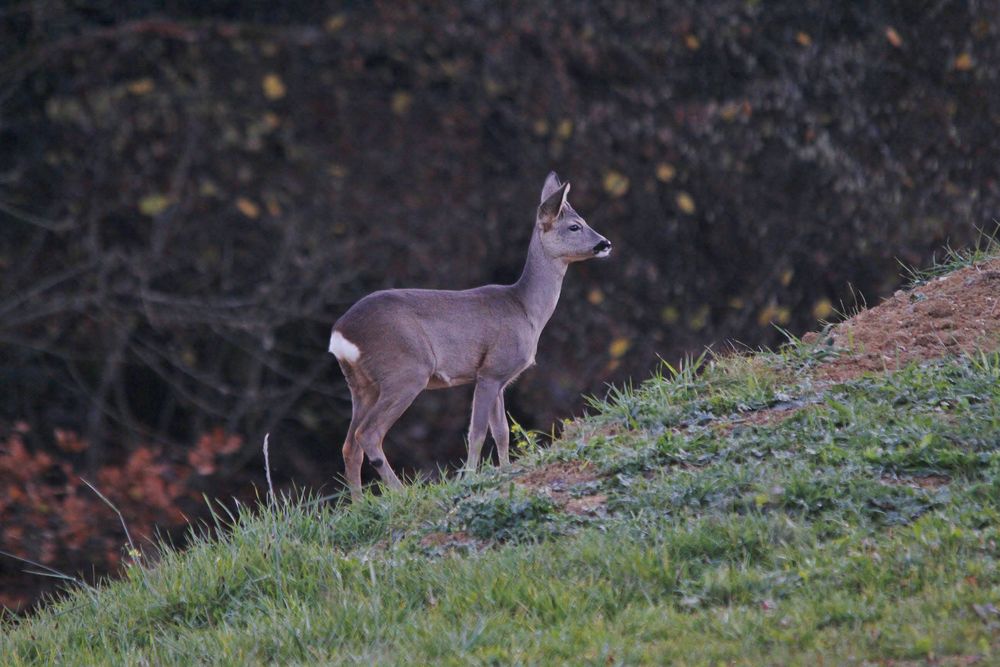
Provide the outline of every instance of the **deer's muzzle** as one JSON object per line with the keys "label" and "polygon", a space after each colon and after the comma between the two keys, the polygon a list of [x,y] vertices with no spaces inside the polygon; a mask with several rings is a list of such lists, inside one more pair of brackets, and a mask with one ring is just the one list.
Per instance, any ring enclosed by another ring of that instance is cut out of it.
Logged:
{"label": "deer's muzzle", "polygon": [[612,246],[610,242],[605,239],[600,242],[594,246],[593,251],[594,255],[598,257],[606,257],[610,254]]}

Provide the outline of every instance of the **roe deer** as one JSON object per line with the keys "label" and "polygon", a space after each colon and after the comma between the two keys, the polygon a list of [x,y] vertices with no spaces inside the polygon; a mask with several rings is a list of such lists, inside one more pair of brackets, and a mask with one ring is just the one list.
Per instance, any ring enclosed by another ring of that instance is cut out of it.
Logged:
{"label": "roe deer", "polygon": [[565,273],[570,263],[611,254],[611,243],[587,225],[567,202],[570,183],[562,183],[553,171],[545,181],[523,272],[514,285],[489,285],[462,291],[395,289],[372,293],[356,303],[334,324],[328,350],[336,357],[347,380],[352,398],[352,418],[343,447],[345,473],[353,500],[361,496],[361,464],[366,454],[386,485],[394,489],[403,486],[384,457],[382,442],[387,432],[422,390],[450,387],[476,382],[468,438],[467,472],[477,468],[488,425],[494,439],[502,467],[509,465],[509,430],[504,405],[503,390],[523,371],[533,364],[539,336],[556,307]]}

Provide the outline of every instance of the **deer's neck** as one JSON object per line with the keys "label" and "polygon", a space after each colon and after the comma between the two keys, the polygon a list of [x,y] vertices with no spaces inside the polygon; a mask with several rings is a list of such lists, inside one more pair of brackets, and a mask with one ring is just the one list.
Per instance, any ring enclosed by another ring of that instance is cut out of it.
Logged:
{"label": "deer's neck", "polygon": [[536,332],[540,332],[551,316],[559,299],[563,279],[568,265],[563,261],[546,256],[542,248],[538,230],[535,229],[529,247],[527,259],[522,273],[519,279],[513,286],[514,295],[522,304],[528,317]]}

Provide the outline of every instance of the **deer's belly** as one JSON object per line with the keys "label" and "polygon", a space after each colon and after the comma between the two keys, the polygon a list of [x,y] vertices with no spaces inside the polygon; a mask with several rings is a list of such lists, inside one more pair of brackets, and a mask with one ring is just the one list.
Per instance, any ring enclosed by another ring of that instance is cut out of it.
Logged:
{"label": "deer's belly", "polygon": [[459,386],[474,382],[475,377],[454,376],[450,376],[444,372],[438,371],[431,375],[428,381],[427,389],[431,390]]}

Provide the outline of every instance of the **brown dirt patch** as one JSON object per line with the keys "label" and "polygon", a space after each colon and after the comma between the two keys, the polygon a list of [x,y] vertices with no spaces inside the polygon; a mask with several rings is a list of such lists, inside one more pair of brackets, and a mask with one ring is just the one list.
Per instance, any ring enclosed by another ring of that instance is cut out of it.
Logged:
{"label": "brown dirt patch", "polygon": [[566,425],[563,429],[561,439],[572,440],[578,439],[588,441],[594,437],[601,437],[610,438],[628,431],[627,427],[621,424],[616,423],[596,425],[582,418],[576,418]]}
{"label": "brown dirt patch", "polygon": [[596,480],[598,476],[592,465],[587,462],[557,462],[530,470],[516,480],[517,484],[530,489],[541,489],[551,487],[565,487]]}
{"label": "brown dirt patch", "polygon": [[481,548],[485,543],[473,537],[465,531],[458,531],[456,532],[434,532],[426,535],[420,540],[420,544],[423,548],[446,550],[456,548],[473,548],[477,549]]}
{"label": "brown dirt patch", "polygon": [[935,665],[945,667],[960,667],[970,665],[984,664],[985,656],[979,655],[956,655],[954,656],[943,656],[937,657],[930,661],[895,660],[891,659],[878,663],[890,667],[920,667],[928,665]]}
{"label": "brown dirt patch", "polygon": [[853,378],[867,371],[893,370],[912,361],[931,359],[981,348],[993,349],[1000,345],[1000,257],[932,280],[927,284],[905,291],[901,290],[876,307],[863,311],[832,329],[833,344],[850,351],[818,369],[817,376],[821,379],[841,381]]}
{"label": "brown dirt patch", "polygon": [[609,496],[602,494],[594,494],[570,499],[564,506],[564,510],[568,513],[580,516],[600,514],[603,511]]}
{"label": "brown dirt patch", "polygon": [[733,423],[735,425],[775,425],[779,424],[793,416],[803,409],[806,406],[796,405],[794,406],[785,406],[766,408],[746,413]]}
{"label": "brown dirt patch", "polygon": [[906,476],[901,477],[884,475],[881,479],[881,483],[888,485],[904,485],[928,489],[936,489],[951,483],[951,478],[943,475],[932,475]]}
{"label": "brown dirt patch", "polygon": [[713,425],[719,435],[724,436],[729,435],[736,427],[751,426],[777,426],[807,408],[815,404],[815,401],[801,401],[789,402],[738,414],[730,417],[721,419]]}
{"label": "brown dirt patch", "polygon": [[561,508],[568,513],[579,515],[593,515],[603,512],[608,496],[599,493],[577,496],[573,494],[574,488],[599,479],[597,471],[588,462],[558,462],[532,470],[515,480],[516,484],[537,493],[547,496]]}

